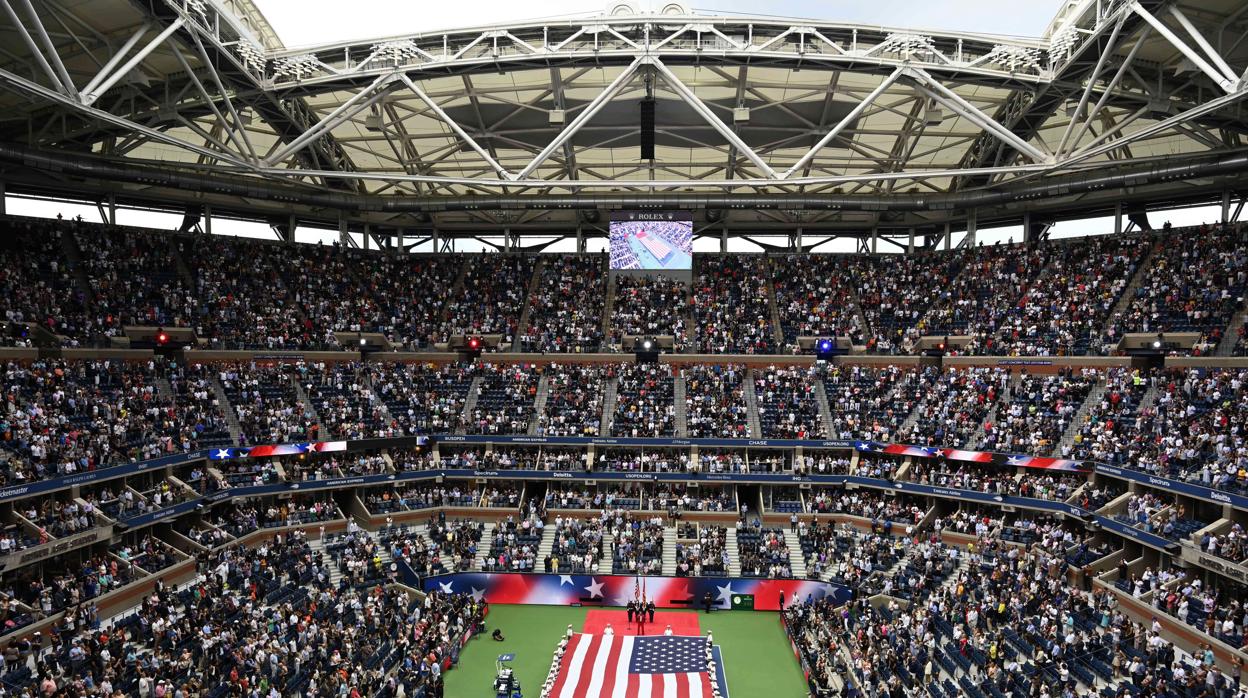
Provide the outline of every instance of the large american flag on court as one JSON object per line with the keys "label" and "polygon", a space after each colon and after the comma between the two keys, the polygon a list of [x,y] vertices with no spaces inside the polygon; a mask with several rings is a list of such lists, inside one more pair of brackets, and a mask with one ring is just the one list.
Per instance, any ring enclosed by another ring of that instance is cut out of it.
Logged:
{"label": "large american flag on court", "polygon": [[706,639],[700,637],[597,635],[577,634],[572,637],[560,662],[558,677],[550,693],[550,698],[711,698],[712,692],[706,657]]}

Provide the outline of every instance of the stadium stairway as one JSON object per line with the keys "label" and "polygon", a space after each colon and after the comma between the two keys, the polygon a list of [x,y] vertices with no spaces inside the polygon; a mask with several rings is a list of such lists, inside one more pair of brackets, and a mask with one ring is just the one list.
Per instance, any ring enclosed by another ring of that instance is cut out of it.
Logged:
{"label": "stadium stairway", "polygon": [[539,256],[534,265],[533,271],[527,287],[524,305],[513,336],[516,338],[510,348],[512,352],[523,351],[518,338],[525,336],[528,328],[533,307],[535,295],[539,285],[545,261]]}
{"label": "stadium stairway", "polygon": [[1057,456],[1066,448],[1072,446],[1079,429],[1092,406],[1098,403],[1106,391],[1106,385],[1099,380],[1089,393],[1074,415],[1051,455]]}
{"label": "stadium stairway", "polygon": [[851,288],[850,298],[851,304],[851,308],[854,313],[857,324],[864,339],[864,342],[871,337],[871,333],[860,303],[857,291],[856,285]]}
{"label": "stadium stairway", "polygon": [[611,336],[612,326],[611,321],[616,294],[616,287],[615,278],[610,274],[609,265],[609,257],[605,257],[604,263],[603,277],[607,279],[607,288],[603,306],[602,329],[602,335],[604,339],[604,343],[608,344],[612,342]]}
{"label": "stadium stairway", "polygon": [[1150,383],[1149,387],[1141,399],[1136,411],[1137,414],[1151,408],[1158,399],[1159,391],[1155,383]]}
{"label": "stadium stairway", "polygon": [[1242,309],[1234,314],[1228,325],[1226,330],[1215,352],[1216,356],[1228,357],[1232,355],[1237,341],[1240,328],[1244,326],[1246,319],[1248,319],[1248,309]]}
{"label": "stadium stairway", "polygon": [[[323,564],[329,579],[329,583],[333,586],[337,586],[338,582],[342,578],[342,574],[333,558],[326,549],[325,541],[318,536],[309,536],[308,544],[312,551],[314,558],[317,553],[323,554]],[[337,536],[334,534],[329,534],[330,542]]]}
{"label": "stadium stairway", "polygon": [[463,411],[461,414],[461,424],[456,427],[455,434],[465,434],[465,429],[464,424],[468,422],[475,408],[482,380],[482,376],[476,376],[472,380],[468,388]]}
{"label": "stadium stairway", "polygon": [[835,438],[836,436],[833,432],[833,421],[831,412],[824,383],[821,379],[814,381],[816,399],[819,410],[820,417],[824,427],[825,432],[829,438]]}
{"label": "stadium stairway", "polygon": [[683,375],[679,375],[674,378],[673,383],[675,414],[675,435],[679,438],[684,438],[688,437],[687,416],[686,389],[686,381]]}
{"label": "stadium stairway", "polygon": [[736,527],[727,527],[724,546],[728,554],[729,564],[728,576],[734,578],[739,578],[741,575],[740,554],[737,539]]}
{"label": "stadium stairway", "polygon": [[488,529],[482,535],[481,541],[478,542],[478,548],[472,564],[471,570],[479,572],[484,570],[484,562],[490,554],[491,544]]}
{"label": "stadium stairway", "polygon": [[807,579],[807,569],[799,535],[795,532],[785,528],[783,533],[789,553],[792,576],[796,579]]}
{"label": "stadium stairway", "polygon": [[1158,248],[1156,244],[1150,242],[1150,249],[1134,272],[1131,279],[1120,295],[1117,301],[1107,316],[1105,327],[1107,327],[1127,309],[1137,290],[1147,275],[1148,270],[1152,268]]}
{"label": "stadium stairway", "polygon": [[747,407],[747,411],[749,420],[750,438],[758,439],[763,438],[761,427],[761,421],[759,416],[758,403],[755,387],[756,373],[754,369],[750,369],[743,386],[743,391]]}
{"label": "stadium stairway", "polygon": [[210,384],[213,395],[217,401],[219,406],[225,417],[229,433],[234,444],[241,444],[241,426],[238,420],[237,415],[223,388],[217,375],[211,375]]}
{"label": "stadium stairway", "polygon": [[188,288],[192,289],[196,288],[195,277],[191,269],[181,251],[181,245],[169,245],[174,259],[177,272],[179,276]]}
{"label": "stadium stairway", "polygon": [[[460,266],[458,273],[447,296],[448,301],[452,301],[458,298],[464,286],[466,274],[472,257],[465,254],[463,260]],[[445,303],[442,311],[440,320],[444,323],[448,321],[450,317],[452,302]]]}
{"label": "stadium stairway", "polygon": [[304,407],[306,414],[310,416],[312,421],[320,427],[320,433],[324,435],[327,433],[319,417],[309,396],[300,382],[295,376],[291,376],[289,379],[294,388],[296,396],[300,403]]}
{"label": "stadium stairway", "polygon": [[768,268],[765,275],[767,280],[766,287],[770,321],[776,347],[781,348],[785,346],[785,340],[780,320],[780,314],[776,297],[774,280],[775,276],[774,261],[769,255],[766,259]]}
{"label": "stadium stairway", "polygon": [[607,379],[604,389],[604,395],[603,399],[599,433],[603,436],[611,436],[610,431],[614,412],[617,402],[617,397],[618,379],[613,377]]}
{"label": "stadium stairway", "polygon": [[676,549],[678,536],[675,527],[667,526],[663,530],[662,569],[662,574],[666,576],[675,576],[677,568],[677,560]]}
{"label": "stadium stairway", "polygon": [[527,433],[534,436],[538,433],[541,419],[544,414],[548,396],[548,375],[542,374],[539,379],[537,390],[535,395],[532,416]]}
{"label": "stadium stairway", "polygon": [[926,413],[921,399],[916,399],[911,411],[898,428],[895,433],[895,438],[905,438],[900,435],[907,433],[918,421]]}
{"label": "stadium stairway", "polygon": [[75,236],[71,231],[60,235],[64,254],[80,290],[89,304],[95,297],[93,292],[83,264],[81,251],[78,246]]}
{"label": "stadium stairway", "polygon": [[173,401],[174,396],[171,384],[165,377],[154,377],[153,383],[158,396],[168,401]]}
{"label": "stadium stairway", "polygon": [[[994,402],[990,407],[986,415],[965,445],[968,449],[981,447],[986,435],[985,425],[990,423],[997,424],[997,418],[1003,406],[1009,404],[1008,392],[1007,394],[999,394]],[[1022,373],[1011,373],[1007,389],[1012,393],[1022,381]]]}
{"label": "stadium stairway", "polygon": [[537,565],[539,569],[546,557],[552,553],[556,535],[554,524],[543,527],[543,531],[536,553]]}

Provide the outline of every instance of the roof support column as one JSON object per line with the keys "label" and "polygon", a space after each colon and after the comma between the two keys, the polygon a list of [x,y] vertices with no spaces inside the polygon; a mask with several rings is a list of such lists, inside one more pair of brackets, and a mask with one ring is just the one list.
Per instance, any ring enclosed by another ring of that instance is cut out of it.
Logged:
{"label": "roof support column", "polygon": [[6,189],[4,181],[0,181],[0,216],[7,215],[6,210]]}
{"label": "roof support column", "polygon": [[966,238],[964,242],[965,246],[972,248],[975,247],[977,235],[977,210],[973,209],[968,213],[967,222],[967,229]]}
{"label": "roof support column", "polygon": [[944,249],[948,252],[951,248],[951,237],[952,231],[950,222],[946,221],[944,225],[944,231],[943,235],[944,241]]}
{"label": "roof support column", "polygon": [[345,217],[340,212],[338,220],[339,245],[344,249],[349,246],[349,238],[348,223]]}
{"label": "roof support column", "polygon": [[203,221],[204,225],[203,230],[208,235],[212,235],[212,209],[210,205],[205,205],[203,211]]}
{"label": "roof support column", "polygon": [[63,85],[61,79],[44,56],[10,4],[7,0],[0,0],[0,5],[26,44],[33,58],[41,67],[53,89],[64,95],[71,95],[72,86]]}
{"label": "roof support column", "polygon": [[1131,9],[1149,24],[1175,48],[1202,72],[1225,91],[1232,94],[1236,89],[1235,81],[1232,76],[1228,76],[1222,73],[1207,61],[1201,54],[1191,47],[1170,29],[1136,2],[1131,5]]}
{"label": "roof support column", "polygon": [[1032,243],[1031,211],[1024,211],[1023,216],[1023,230],[1022,241],[1025,243]]}
{"label": "roof support column", "polygon": [[916,232],[914,227],[910,227],[908,235],[907,254],[913,255],[915,249],[915,240]]}
{"label": "roof support column", "polygon": [[726,226],[721,230],[720,245],[720,252],[725,254],[728,250],[728,231]]}
{"label": "roof support column", "polygon": [[878,253],[878,249],[879,233],[878,227],[872,228],[871,241],[871,254],[874,255]]}
{"label": "roof support column", "polygon": [[1123,208],[1121,202],[1116,202],[1114,209],[1114,234],[1121,234],[1123,230]]}
{"label": "roof support column", "polygon": [[582,254],[586,253],[586,242],[582,225],[578,222],[576,230],[576,250],[578,254]]}
{"label": "roof support column", "polygon": [[1221,214],[1220,221],[1224,223],[1229,222],[1231,195],[1229,189],[1224,189],[1222,192],[1221,205]]}

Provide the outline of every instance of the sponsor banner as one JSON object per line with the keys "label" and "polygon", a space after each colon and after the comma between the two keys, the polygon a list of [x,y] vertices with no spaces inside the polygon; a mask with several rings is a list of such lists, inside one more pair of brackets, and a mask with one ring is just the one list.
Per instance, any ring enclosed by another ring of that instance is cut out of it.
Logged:
{"label": "sponsor banner", "polygon": [[136,528],[145,526],[178,517],[203,505],[203,498],[197,498],[170,507],[124,519],[118,522],[129,528]]}
{"label": "sponsor banner", "polygon": [[1198,553],[1196,560],[1199,565],[1241,583],[1248,583],[1248,568],[1225,559],[1204,553]]}
{"label": "sponsor banner", "polygon": [[1248,497],[1181,481],[1160,477],[1148,473],[1097,463],[1094,471],[1179,494],[1198,498],[1221,504],[1228,504],[1241,509],[1248,509]]}
{"label": "sponsor banner", "polygon": [[795,601],[830,599],[839,604],[850,600],[852,593],[848,588],[825,582],[802,580],[749,579],[610,575],[492,573],[456,573],[428,577],[423,582],[423,591],[441,590],[446,593],[465,593],[490,603],[550,605],[565,605],[584,602],[621,607],[635,598],[637,585],[641,586],[647,598],[660,608],[701,608],[705,595],[710,593],[714,608],[729,609],[734,595],[744,594],[753,595],[756,610],[779,610],[781,592],[786,604]]}
{"label": "sponsor banner", "polygon": [[1035,359],[1015,359],[1000,359],[996,362],[998,366],[1049,366],[1053,365],[1053,360]]}
{"label": "sponsor banner", "polygon": [[1170,550],[1179,548],[1179,543],[1128,525],[1109,517],[1097,516],[1095,520],[1102,528],[1115,532],[1122,536],[1130,538],[1138,542],[1160,550]]}
{"label": "sponsor banner", "polygon": [[40,481],[0,488],[0,501],[7,501],[81,485],[89,484],[132,475],[148,470],[190,463],[205,458],[205,451],[195,451],[182,454],[166,456],[155,459],[120,465]]}
{"label": "sponsor banner", "polygon": [[546,437],[542,436],[465,434],[467,435],[432,435],[429,439],[438,444],[499,444],[516,445],[623,446],[658,447],[726,447],[731,448],[754,447],[793,448],[797,447],[814,448],[852,449],[862,442],[843,440],[750,439],[677,438],[587,437]]}
{"label": "sponsor banner", "polygon": [[312,453],[339,452],[347,451],[347,441],[331,441],[329,442],[309,442],[274,445],[263,445],[248,447],[211,449],[208,453],[209,460],[227,460],[243,458],[255,458],[290,455],[298,455]]}
{"label": "sponsor banner", "polygon": [[92,529],[86,532],[51,541],[47,543],[10,554],[0,558],[0,571],[6,571],[14,569],[102,541],[111,539],[113,531],[112,526],[104,526]]}

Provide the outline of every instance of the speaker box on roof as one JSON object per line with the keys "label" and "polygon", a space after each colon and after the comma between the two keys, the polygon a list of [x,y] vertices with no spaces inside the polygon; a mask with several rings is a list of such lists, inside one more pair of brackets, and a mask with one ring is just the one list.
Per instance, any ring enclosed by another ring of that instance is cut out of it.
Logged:
{"label": "speaker box on roof", "polygon": [[655,99],[647,98],[640,101],[640,158],[644,160],[653,160],[655,156]]}

